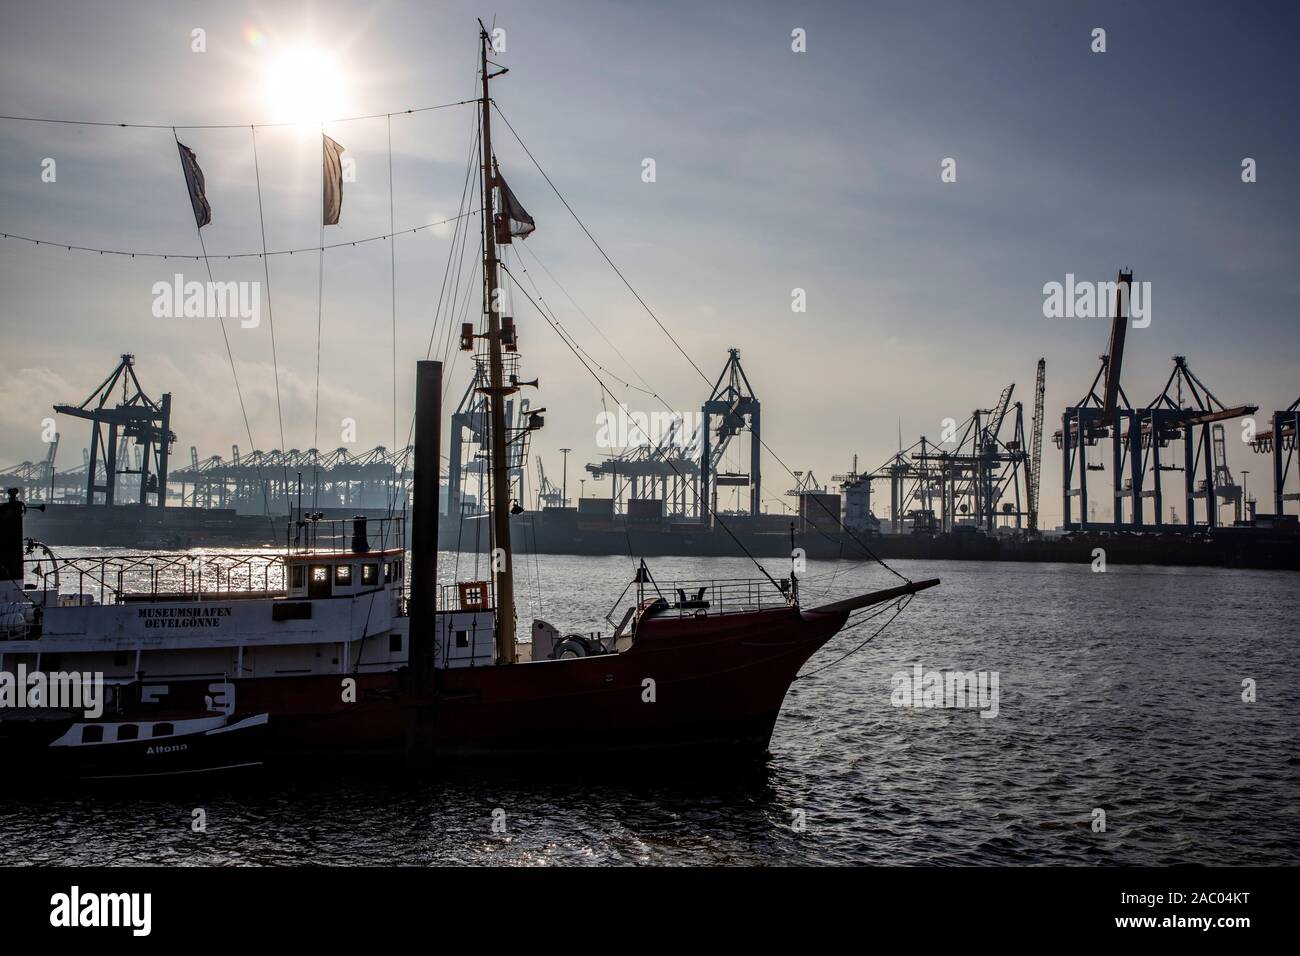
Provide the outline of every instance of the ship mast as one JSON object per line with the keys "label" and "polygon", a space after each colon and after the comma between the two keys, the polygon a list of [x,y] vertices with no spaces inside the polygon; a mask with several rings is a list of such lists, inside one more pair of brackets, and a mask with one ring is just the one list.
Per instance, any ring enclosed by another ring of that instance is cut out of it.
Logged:
{"label": "ship mast", "polygon": [[504,382],[501,333],[500,298],[493,203],[494,174],[491,142],[489,80],[489,34],[480,19],[481,65],[482,79],[481,124],[483,196],[484,309],[487,315],[488,372],[489,384],[485,390],[489,411],[492,494],[491,515],[493,534],[493,567],[495,576],[497,656],[499,663],[515,663],[515,612],[510,525],[511,505],[505,410],[505,396],[518,389]]}

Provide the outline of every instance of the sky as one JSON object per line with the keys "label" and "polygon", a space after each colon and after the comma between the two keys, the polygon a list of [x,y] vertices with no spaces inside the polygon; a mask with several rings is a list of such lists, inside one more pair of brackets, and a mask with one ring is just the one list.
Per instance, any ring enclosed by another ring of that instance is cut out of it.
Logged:
{"label": "sky", "polygon": [[[506,32],[492,97],[541,167],[691,360],[712,380],[735,346],[762,405],[764,439],[787,466],[819,477],[878,465],[898,447],[991,405],[1010,381],[1030,423],[1036,360],[1047,359],[1042,525],[1060,521],[1060,456],[1050,441],[1065,406],[1083,399],[1107,345],[1108,319],[1045,317],[1045,283],[1113,280],[1122,267],[1151,285],[1151,324],[1129,330],[1122,385],[1135,405],[1156,397],[1179,354],[1224,404],[1259,404],[1259,426],[1300,394],[1297,70],[1292,43],[1299,16],[1283,4],[1142,3],[516,3],[484,7],[461,3],[6,3],[0,43],[0,115],[159,125],[157,129],[0,121],[0,232],[95,248],[197,256],[200,250],[173,137],[193,149],[205,174],[213,221],[201,231],[216,280],[263,283],[259,326],[226,325],[249,427],[245,427],[218,321],[154,316],[155,282],[207,278],[201,262],[107,256],[1,238],[0,467],[44,456],[41,430],[54,402],[80,403],[128,351],[147,392],[172,394],[178,457],[270,448],[402,447],[410,428],[415,363],[428,350],[454,229],[448,224],[382,241],[266,260],[222,258],[266,249],[304,249],[387,234],[437,221],[457,215],[474,120],[472,105],[402,114],[476,96],[477,16]],[[618,398],[635,411],[698,411],[709,387],[608,266],[508,130],[494,117],[499,166],[538,227],[512,256]],[[568,446],[570,495],[596,445],[602,390],[532,305],[513,298],[524,370],[548,419],[532,446],[556,481]],[[355,163],[338,226],[320,227],[320,121]],[[1234,439],[1228,460],[1269,511],[1268,461]],[[61,419],[60,468],[81,464],[82,424]],[[771,511],[794,480],[769,458],[763,494]],[[447,356],[450,399],[464,392],[470,363]],[[1242,182],[1243,159],[1255,160],[1256,182]],[[803,289],[807,311],[792,311],[794,289]],[[1105,29],[1106,51],[1093,52],[1095,29]],[[941,179],[944,160],[955,160],[955,182]]]}

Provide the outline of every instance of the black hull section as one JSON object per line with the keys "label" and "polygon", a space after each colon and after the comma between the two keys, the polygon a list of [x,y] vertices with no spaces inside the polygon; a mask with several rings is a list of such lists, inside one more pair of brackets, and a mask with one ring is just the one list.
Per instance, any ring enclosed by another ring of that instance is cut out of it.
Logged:
{"label": "black hull section", "polygon": [[515,737],[481,740],[459,744],[440,743],[434,750],[435,759],[477,762],[497,761],[505,758],[526,762],[532,761],[586,763],[594,759],[630,763],[649,759],[661,762],[686,763],[722,762],[731,764],[756,762],[766,756],[779,712],[653,731],[587,734],[570,739],[542,739],[526,742]]}
{"label": "black hull section", "polygon": [[[1138,564],[1300,570],[1300,528],[1285,527],[1153,532],[1077,532],[1065,537],[1023,540],[968,533],[857,535],[857,539],[837,530],[796,532],[795,542],[811,559],[865,559],[859,540],[883,559],[1000,561],[1090,563],[1094,548],[1104,548],[1108,564]],[[283,544],[285,521],[218,510],[168,508],[162,512],[130,506],[91,509],[73,505],[54,505],[46,513],[32,512],[27,515],[28,534],[50,545],[176,550],[192,547],[251,547]],[[512,518],[513,539],[521,552],[591,556],[635,556],[738,557],[744,554],[727,532],[702,526],[608,519],[595,522],[576,522],[572,516],[541,512]],[[789,558],[790,529],[780,521],[731,517],[726,520],[747,551],[760,558]],[[485,533],[482,521],[453,522],[445,518],[440,522],[439,549],[471,552],[485,547],[475,536]]]}
{"label": "black hull section", "polygon": [[[193,547],[234,547],[285,546],[289,518],[285,515],[240,514],[231,509],[167,507],[163,509],[124,505],[88,507],[83,505],[56,503],[47,505],[45,512],[29,511],[25,517],[26,534],[52,547],[96,546],[140,550],[178,550]],[[388,509],[339,508],[320,510],[330,520],[348,519],[359,514],[375,518],[389,518]]]}
{"label": "black hull section", "polygon": [[[974,533],[859,535],[811,530],[795,534],[794,544],[814,559],[866,559],[863,544],[882,559],[947,560],[1092,563],[1094,549],[1105,549],[1107,564],[1140,564],[1182,566],[1216,566],[1300,571],[1300,529],[1223,528],[1214,531],[1153,533],[1141,532],[1076,532],[1066,536],[1028,540]],[[743,557],[743,552],[725,531],[614,520],[578,524],[570,516],[541,513],[520,515],[512,522],[513,538],[519,551],[576,555]],[[734,517],[726,520],[747,551],[759,558],[789,558],[791,543],[789,528],[778,531],[753,529],[747,519]],[[475,538],[477,520],[456,524],[444,519],[440,533],[439,548],[450,551],[475,551],[483,546]]]}
{"label": "black hull section", "polygon": [[196,774],[250,769],[262,766],[267,756],[269,729],[266,718],[252,718],[252,726],[236,724],[229,729],[214,733],[180,734],[168,737],[76,746],[51,746],[51,742],[75,724],[48,722],[10,722],[5,735],[0,738],[0,754],[9,766],[20,768],[25,776],[57,780],[126,780],[186,776]]}

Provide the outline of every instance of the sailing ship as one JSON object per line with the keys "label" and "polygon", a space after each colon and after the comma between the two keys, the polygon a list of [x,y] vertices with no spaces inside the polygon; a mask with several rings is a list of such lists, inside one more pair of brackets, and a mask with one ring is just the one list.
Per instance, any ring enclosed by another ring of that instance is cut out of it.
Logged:
{"label": "sailing ship", "polygon": [[439,586],[437,554],[442,362],[417,363],[412,512],[378,519],[325,520],[318,512],[293,517],[283,554],[228,557],[204,554],[63,558],[23,534],[24,505],[14,488],[0,510],[0,677],[22,671],[46,676],[41,697],[17,687],[20,706],[0,707],[0,754],[28,770],[100,778],[185,774],[318,757],[387,756],[418,764],[454,757],[659,754],[751,759],[765,754],[787,690],[807,660],[862,610],[905,600],[939,581],[914,581],[816,607],[802,607],[797,576],[659,586],[643,560],[626,592],[636,590],[619,623],[607,632],[570,633],[537,619],[521,640],[515,603],[509,470],[518,436],[507,425],[506,404],[522,389],[513,321],[500,315],[498,243],[522,213],[498,172],[491,142],[489,35],[480,22],[483,305],[481,330],[463,327],[461,347],[474,350],[488,412],[492,574]]}

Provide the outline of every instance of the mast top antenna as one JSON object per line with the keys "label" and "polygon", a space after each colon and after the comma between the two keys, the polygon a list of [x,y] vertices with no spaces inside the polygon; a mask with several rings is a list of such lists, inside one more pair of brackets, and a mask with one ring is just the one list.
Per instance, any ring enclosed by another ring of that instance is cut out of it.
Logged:
{"label": "mast top antenna", "polygon": [[[486,55],[487,48],[491,47],[495,53],[496,49],[493,39],[488,29],[484,24],[481,18],[477,18],[480,26],[480,36],[484,46],[484,54],[483,58],[485,79],[491,79],[509,72],[508,68],[494,61],[489,60]],[[487,73],[486,66],[489,62],[490,63],[501,68],[493,73]]]}

